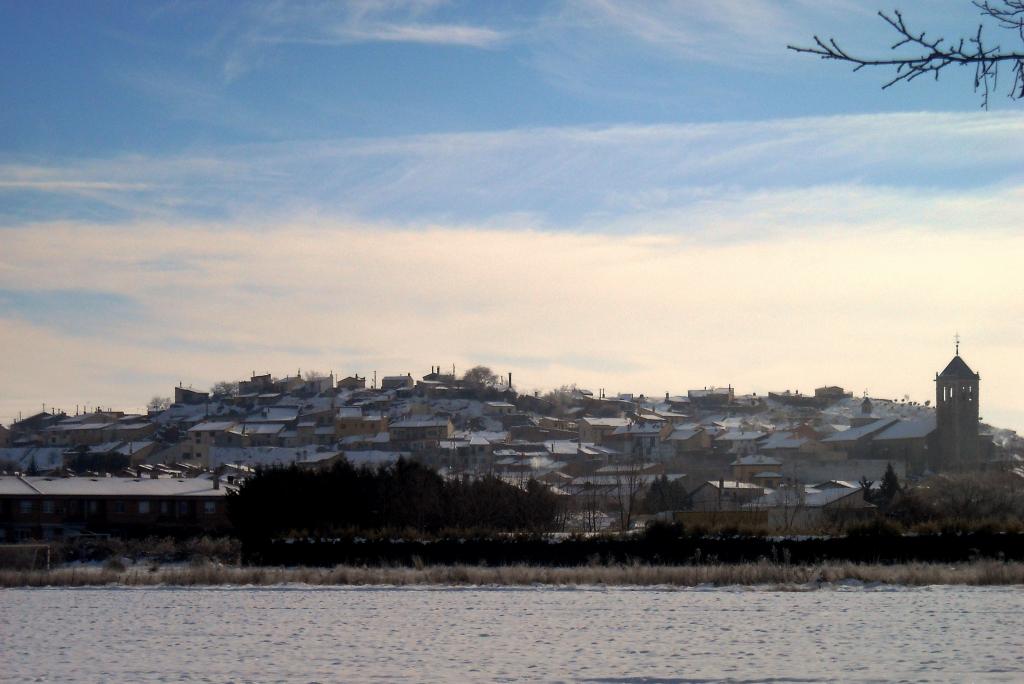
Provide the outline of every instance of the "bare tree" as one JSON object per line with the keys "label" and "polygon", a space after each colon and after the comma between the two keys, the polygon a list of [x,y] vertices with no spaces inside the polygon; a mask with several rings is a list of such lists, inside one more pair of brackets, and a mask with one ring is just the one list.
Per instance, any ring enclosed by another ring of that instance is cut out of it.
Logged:
{"label": "bare tree", "polygon": [[806,497],[804,486],[792,481],[789,485],[776,490],[778,509],[781,516],[782,529],[786,532],[791,531],[805,509]]}
{"label": "bare tree", "polygon": [[628,463],[615,467],[615,495],[618,503],[620,522],[620,531],[626,532],[629,528],[636,508],[638,495],[644,486],[644,479],[642,475],[644,468],[644,464],[641,458],[635,458]]}
{"label": "bare tree", "polygon": [[223,398],[236,396],[238,393],[239,383],[230,381],[220,381],[213,385],[210,392],[212,397],[217,398]]}
{"label": "bare tree", "polygon": [[579,508],[580,519],[582,530],[586,532],[597,532],[599,529],[598,521],[602,514],[597,488],[596,484],[588,484],[576,497]]}
{"label": "bare tree", "polygon": [[[1003,50],[999,45],[990,46],[983,37],[984,23],[980,23],[973,35],[949,41],[942,37],[929,38],[924,31],[918,33],[910,28],[899,10],[894,10],[892,14],[879,11],[879,16],[896,32],[896,41],[890,49],[912,48],[913,53],[888,57],[860,57],[851,54],[833,38],[824,39],[814,35],[814,47],[786,46],[797,52],[816,55],[822,59],[838,61],[853,65],[854,72],[866,67],[890,67],[895,69],[895,75],[881,87],[886,89],[895,84],[914,80],[922,76],[932,75],[937,81],[942,70],[951,65],[974,66],[974,89],[981,92],[983,108],[988,109],[990,93],[996,90],[1000,65],[1006,63],[1011,67],[1014,78],[1008,94],[1011,99],[1024,99],[1024,51]],[[1015,40],[1024,41],[1024,0],[1004,0],[997,2],[986,0],[972,0],[985,20],[990,20],[999,28],[1016,32]]]}
{"label": "bare tree", "polygon": [[488,367],[480,365],[469,369],[465,373],[462,380],[468,385],[478,388],[489,388],[495,386],[498,382],[498,376]]}
{"label": "bare tree", "polygon": [[552,415],[561,417],[565,415],[568,410],[578,403],[576,397],[577,388],[575,384],[570,385],[563,385],[542,395],[541,399],[550,403]]}
{"label": "bare tree", "polygon": [[171,399],[168,397],[153,396],[146,406],[149,411],[163,411],[170,407],[171,403]]}

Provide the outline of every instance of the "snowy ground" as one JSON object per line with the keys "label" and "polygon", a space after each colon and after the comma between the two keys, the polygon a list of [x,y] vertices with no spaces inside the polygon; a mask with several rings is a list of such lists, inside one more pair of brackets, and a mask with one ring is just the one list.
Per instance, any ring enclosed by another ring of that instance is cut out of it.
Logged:
{"label": "snowy ground", "polygon": [[800,592],[741,589],[587,589],[226,587],[211,589],[17,589],[0,591],[0,639],[4,653],[0,676],[3,681],[440,681],[700,681],[712,679],[747,681],[889,680],[928,681],[1021,680],[1024,673],[1020,636],[1024,631],[1023,588],[928,587],[919,589],[853,588]]}

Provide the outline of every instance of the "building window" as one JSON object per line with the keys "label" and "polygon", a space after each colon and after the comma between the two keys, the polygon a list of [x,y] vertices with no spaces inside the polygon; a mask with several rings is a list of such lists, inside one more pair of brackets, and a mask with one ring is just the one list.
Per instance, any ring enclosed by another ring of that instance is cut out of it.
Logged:
{"label": "building window", "polygon": [[150,503],[148,500],[138,501],[138,514],[150,514]]}
{"label": "building window", "polygon": [[125,513],[125,501],[118,500],[113,502],[113,511],[116,513]]}
{"label": "building window", "polygon": [[42,505],[42,512],[45,514],[54,514],[55,508],[54,501],[50,500],[43,500]]}
{"label": "building window", "polygon": [[163,516],[169,514],[170,510],[169,506],[169,502],[165,501],[160,501],[160,512]]}
{"label": "building window", "polygon": [[178,512],[181,514],[187,514],[189,511],[189,503],[185,501],[181,501],[178,505]]}
{"label": "building window", "polygon": [[87,503],[87,509],[88,513],[93,514],[97,513],[98,509],[98,502],[94,500],[89,500]]}
{"label": "building window", "polygon": [[32,512],[33,504],[32,500],[20,500],[20,512],[23,514],[28,514]]}
{"label": "building window", "polygon": [[216,511],[216,503],[212,501],[205,501],[204,504],[204,513],[208,515],[213,515]]}

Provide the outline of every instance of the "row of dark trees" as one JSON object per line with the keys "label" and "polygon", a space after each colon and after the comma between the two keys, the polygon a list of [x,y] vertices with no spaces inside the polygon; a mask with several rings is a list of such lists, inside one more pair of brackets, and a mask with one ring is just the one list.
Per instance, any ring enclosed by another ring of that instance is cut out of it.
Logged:
{"label": "row of dark trees", "polygon": [[378,468],[354,467],[344,460],[325,471],[310,471],[295,467],[262,469],[243,483],[238,492],[228,497],[228,513],[237,534],[243,541],[298,536],[323,537],[388,531],[405,536],[412,532],[429,536],[443,531],[466,530],[500,532],[544,532],[555,528],[560,508],[557,498],[547,487],[531,479],[520,488],[493,477],[470,479],[444,479],[432,470],[418,463],[401,459],[394,465]]}

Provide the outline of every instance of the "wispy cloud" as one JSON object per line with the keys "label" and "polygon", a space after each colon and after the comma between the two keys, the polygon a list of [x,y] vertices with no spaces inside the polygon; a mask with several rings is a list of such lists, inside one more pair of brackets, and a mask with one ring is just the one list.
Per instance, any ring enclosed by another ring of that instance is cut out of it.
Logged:
{"label": "wispy cloud", "polygon": [[[884,215],[907,226],[942,209],[949,222],[969,223],[971,219],[957,210],[958,198],[992,197],[983,226],[1008,226],[1011,216],[994,201],[1013,201],[1024,180],[1016,151],[1024,142],[1024,116],[1017,114],[941,114],[917,113],[684,125],[546,128],[382,138],[318,140],[208,148],[190,154],[61,160],[45,165],[29,159],[14,159],[0,166],[0,192],[12,198],[43,191],[57,198],[17,217],[18,222],[53,219],[68,202],[106,203],[137,218],[229,218],[255,216],[344,216],[401,224],[522,225],[556,230],[617,232],[674,230],[695,239],[764,239],[779,232],[808,230],[828,205],[841,223],[855,225],[865,217]],[[761,207],[757,220],[746,224],[745,209],[734,216],[735,207]]]}
{"label": "wispy cloud", "polygon": [[318,45],[327,47],[379,42],[494,49],[508,42],[512,35],[509,31],[484,25],[446,21],[436,16],[445,4],[412,0],[380,2],[352,2],[342,3],[307,0],[296,2],[250,5],[241,9],[234,22],[234,30],[218,35],[212,44],[223,54],[225,78],[230,81],[240,76],[265,59],[265,50],[270,46],[288,44]]}
{"label": "wispy cloud", "polygon": [[[848,0],[775,2],[768,0],[563,0],[541,15],[523,40],[530,47],[528,62],[555,88],[595,102],[628,101],[638,106],[665,108],[675,112],[706,106],[708,100],[738,103],[747,87],[756,93],[758,84],[742,80],[805,72],[820,66],[786,51],[785,46],[835,25],[839,21],[874,14],[862,5]],[[635,65],[623,74],[622,64]]]}

